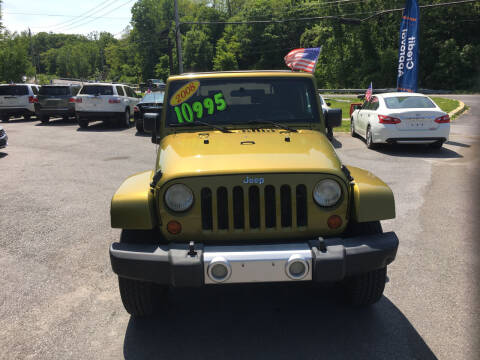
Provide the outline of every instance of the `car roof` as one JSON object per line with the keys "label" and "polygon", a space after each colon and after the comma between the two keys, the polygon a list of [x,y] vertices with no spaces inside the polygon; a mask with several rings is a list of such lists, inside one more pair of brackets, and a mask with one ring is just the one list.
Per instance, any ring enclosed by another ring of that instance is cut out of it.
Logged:
{"label": "car roof", "polygon": [[391,97],[395,97],[402,96],[400,97],[417,96],[427,96],[421,93],[400,92],[392,92],[390,93],[386,93],[376,94],[372,94],[375,96],[379,96],[385,98]]}
{"label": "car roof", "polygon": [[169,77],[169,81],[174,80],[183,80],[191,78],[223,78],[246,77],[297,77],[312,78],[313,76],[312,74],[304,72],[295,72],[288,70],[246,70],[244,71],[228,71],[210,72],[206,72],[186,73]]}

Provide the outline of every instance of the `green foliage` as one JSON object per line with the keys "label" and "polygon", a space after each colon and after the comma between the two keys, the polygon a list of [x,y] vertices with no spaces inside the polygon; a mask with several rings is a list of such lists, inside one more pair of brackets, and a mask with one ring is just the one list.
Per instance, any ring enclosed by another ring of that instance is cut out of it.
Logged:
{"label": "green foliage", "polygon": [[[179,8],[183,46],[184,71],[271,69],[286,69],[284,58],[288,51],[300,47],[323,47],[315,71],[318,86],[324,88],[366,88],[371,81],[375,88],[396,87],[398,47],[398,35],[401,17],[401,12],[385,13],[358,24],[338,21],[338,17],[368,17],[373,10],[399,8],[398,0],[370,0],[346,2],[319,2],[315,0],[179,0]],[[173,0],[137,0],[132,8],[131,28],[127,28],[123,37],[119,41],[110,34],[93,32],[87,36],[41,32],[30,38],[27,33],[18,34],[0,33],[0,56],[2,60],[0,79],[17,79],[23,75],[39,73],[60,76],[139,83],[151,78],[165,78],[178,72]],[[449,6],[421,9],[419,87],[450,90],[480,90],[480,40],[478,33],[479,2]],[[226,24],[192,24],[188,22],[205,21],[216,22],[229,21],[298,19],[323,16],[331,18],[268,23]],[[7,66],[5,61],[16,61],[12,66]],[[445,0],[430,0],[435,4]]]}

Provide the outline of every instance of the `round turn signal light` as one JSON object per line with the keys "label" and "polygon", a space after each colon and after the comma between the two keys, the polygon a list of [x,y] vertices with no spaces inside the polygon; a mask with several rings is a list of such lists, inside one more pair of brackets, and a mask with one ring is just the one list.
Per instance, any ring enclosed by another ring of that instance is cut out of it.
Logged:
{"label": "round turn signal light", "polygon": [[342,219],[340,216],[336,215],[333,215],[329,217],[327,221],[327,224],[330,229],[336,229],[342,226]]}
{"label": "round turn signal light", "polygon": [[172,220],[168,222],[167,226],[167,230],[170,234],[175,235],[179,234],[181,232],[182,228],[181,224],[177,221],[176,220]]}

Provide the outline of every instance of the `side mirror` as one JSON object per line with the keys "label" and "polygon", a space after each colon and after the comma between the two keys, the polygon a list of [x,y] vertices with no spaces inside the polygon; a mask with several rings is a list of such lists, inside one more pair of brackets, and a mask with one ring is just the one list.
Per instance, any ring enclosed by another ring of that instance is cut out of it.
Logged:
{"label": "side mirror", "polygon": [[330,102],[326,102],[327,107],[328,106],[331,106],[331,103]]}
{"label": "side mirror", "polygon": [[326,123],[327,127],[333,128],[334,127],[340,127],[342,123],[342,110],[338,108],[339,109],[335,108],[327,110],[326,117]]}
{"label": "side mirror", "polygon": [[153,143],[157,144],[158,134],[159,136],[160,124],[161,114],[155,113],[145,113],[143,119],[143,123],[144,131],[147,133],[151,133],[152,135],[152,143]]}

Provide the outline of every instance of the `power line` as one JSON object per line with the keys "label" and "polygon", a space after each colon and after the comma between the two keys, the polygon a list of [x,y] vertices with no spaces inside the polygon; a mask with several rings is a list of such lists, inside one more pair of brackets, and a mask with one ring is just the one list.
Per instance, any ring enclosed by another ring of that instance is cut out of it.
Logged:
{"label": "power line", "polygon": [[[73,26],[69,26],[66,28],[62,29],[62,31],[65,31],[74,29],[88,24],[96,20],[97,19],[93,19],[82,23],[79,23]],[[106,10],[108,11],[99,16],[101,16],[105,15],[105,14],[110,12],[111,13],[128,4],[136,0],[127,0],[127,1],[123,3],[117,7],[112,9]]]}
{"label": "power line", "polygon": [[[8,12],[10,11],[4,13],[7,14],[25,15],[32,16],[40,16],[57,17],[61,17],[78,18],[83,16],[77,15],[68,15],[56,14],[38,13],[18,12]],[[92,18],[117,19],[129,19],[126,17],[115,17],[95,16],[85,16],[85,18]]]}
{"label": "power line", "polygon": [[[102,4],[97,5],[83,13],[78,16],[80,17],[89,15],[93,12],[97,10],[96,9],[102,6],[106,3],[112,1],[110,0],[106,0],[101,3]],[[54,28],[62,27],[67,24],[74,22],[78,20],[74,20],[70,19],[53,25],[51,26],[42,26],[41,28],[49,27]]]}
{"label": "power line", "polygon": [[[100,11],[102,11],[107,8],[107,9],[111,6],[115,4],[116,0],[106,0],[98,6],[89,11],[93,11],[96,15]],[[65,24],[61,26],[56,28],[55,31],[57,31],[61,30],[75,26],[79,23],[80,23],[86,19],[84,15],[83,18],[76,19],[72,21],[68,24]],[[105,15],[106,14],[102,14],[101,16]]]}

